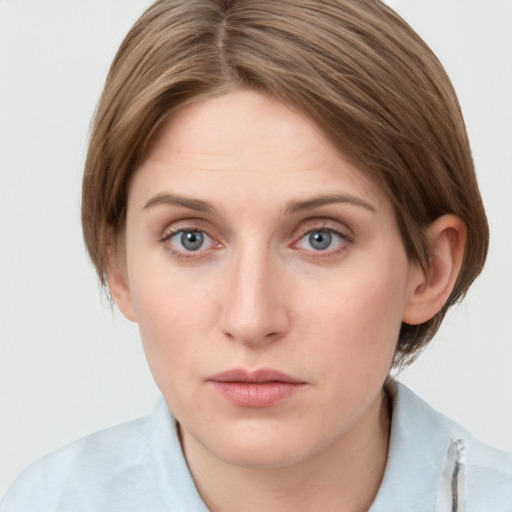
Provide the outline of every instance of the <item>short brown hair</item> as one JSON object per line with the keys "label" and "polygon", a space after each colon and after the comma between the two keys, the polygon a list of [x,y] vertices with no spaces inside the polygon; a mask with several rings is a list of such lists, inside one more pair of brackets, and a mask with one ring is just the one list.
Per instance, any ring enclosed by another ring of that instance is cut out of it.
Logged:
{"label": "short brown hair", "polygon": [[441,64],[420,37],[395,12],[377,0],[160,0],[150,7],[133,26],[121,46],[110,69],[94,121],[83,179],[82,223],[87,248],[103,285],[106,281],[109,232],[119,237],[124,231],[129,183],[159,126],[176,109],[207,94],[221,94],[236,86],[264,91],[297,108],[315,121],[341,152],[380,185],[393,202],[407,254],[428,270],[430,252],[424,229],[442,214],[452,213],[463,219],[468,230],[463,264],[454,290],[444,307],[434,318],[420,325],[402,325],[394,364],[410,362],[435,334],[448,308],[463,297],[483,266],[488,248],[488,224],[477,185],[467,134],[455,92]]}

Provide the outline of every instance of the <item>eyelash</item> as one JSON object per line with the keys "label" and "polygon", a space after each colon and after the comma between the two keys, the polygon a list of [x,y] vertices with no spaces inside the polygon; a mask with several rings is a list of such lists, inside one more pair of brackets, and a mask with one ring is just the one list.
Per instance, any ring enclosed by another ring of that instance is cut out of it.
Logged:
{"label": "eyelash", "polygon": [[[223,244],[217,241],[214,237],[210,236],[206,230],[196,227],[188,227],[184,226],[166,231],[159,241],[168,246],[171,253],[176,257],[180,259],[192,259],[197,260],[205,256],[205,252],[209,249],[217,250],[222,248]],[[294,236],[294,241],[288,246],[295,249],[307,236],[311,236],[314,233],[321,233],[326,234],[339,240],[339,247],[333,249],[327,248],[322,250],[304,249],[308,253],[304,257],[322,260],[326,260],[338,257],[348,250],[349,246],[353,243],[352,237],[341,231],[328,226],[325,224],[320,227],[304,226],[299,232],[298,237]],[[199,233],[206,237],[210,240],[210,246],[205,248],[199,247],[196,251],[183,249],[178,251],[171,242],[172,238],[178,235],[182,236],[186,233]]]}

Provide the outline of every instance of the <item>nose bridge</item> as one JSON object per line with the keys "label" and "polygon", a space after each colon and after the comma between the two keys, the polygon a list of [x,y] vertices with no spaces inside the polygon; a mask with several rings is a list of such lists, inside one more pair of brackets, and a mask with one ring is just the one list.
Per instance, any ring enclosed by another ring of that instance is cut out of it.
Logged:
{"label": "nose bridge", "polygon": [[252,241],[239,248],[232,257],[230,268],[230,273],[227,283],[226,297],[224,305],[222,330],[231,338],[250,344],[259,343],[265,340],[275,339],[284,334],[288,327],[288,315],[279,284],[277,264],[269,250]]}

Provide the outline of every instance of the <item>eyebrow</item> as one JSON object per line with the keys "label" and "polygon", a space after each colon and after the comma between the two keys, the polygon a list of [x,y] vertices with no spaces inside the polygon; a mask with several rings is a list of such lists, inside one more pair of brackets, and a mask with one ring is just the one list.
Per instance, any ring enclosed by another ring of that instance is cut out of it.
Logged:
{"label": "eyebrow", "polygon": [[169,194],[164,193],[162,194],[158,194],[149,199],[144,205],[143,209],[147,209],[156,206],[161,205],[178,206],[200,212],[210,214],[215,213],[216,209],[212,204],[206,201]]}
{"label": "eyebrow", "polygon": [[[376,212],[376,208],[369,203],[359,198],[350,195],[342,194],[330,194],[326,195],[321,195],[310,199],[293,201],[287,204],[284,210],[285,214],[303,213],[324,206],[332,204],[341,203],[349,204],[363,208],[371,212]],[[154,195],[145,203],[143,209],[147,209],[160,205],[177,206],[204,213],[213,214],[217,212],[216,208],[210,203],[206,201],[165,193]]]}
{"label": "eyebrow", "polygon": [[322,195],[305,200],[299,200],[290,202],[286,207],[284,211],[288,214],[299,213],[306,212],[327,205],[339,203],[345,203],[360,207],[374,213],[377,211],[375,207],[369,203],[359,198],[350,195],[340,194],[329,194],[327,195]]}

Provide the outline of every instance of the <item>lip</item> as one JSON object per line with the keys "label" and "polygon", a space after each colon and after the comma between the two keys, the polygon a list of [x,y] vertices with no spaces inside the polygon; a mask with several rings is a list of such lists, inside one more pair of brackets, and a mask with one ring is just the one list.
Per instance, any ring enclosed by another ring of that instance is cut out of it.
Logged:
{"label": "lip", "polygon": [[233,405],[241,407],[258,408],[271,407],[291,397],[306,386],[306,382],[276,370],[264,368],[253,371],[249,371],[242,369],[235,369],[213,375],[207,380],[217,392]]}

